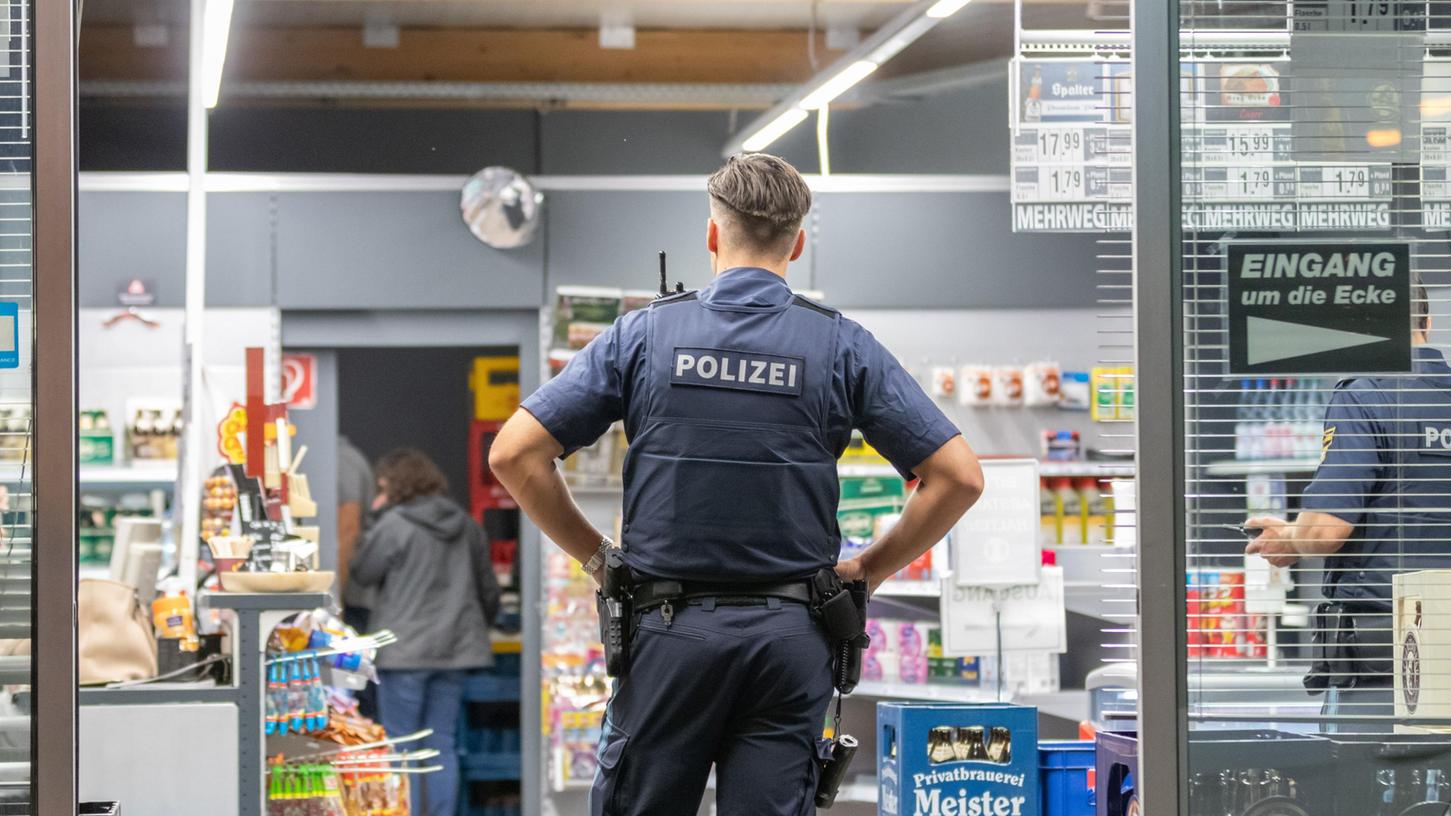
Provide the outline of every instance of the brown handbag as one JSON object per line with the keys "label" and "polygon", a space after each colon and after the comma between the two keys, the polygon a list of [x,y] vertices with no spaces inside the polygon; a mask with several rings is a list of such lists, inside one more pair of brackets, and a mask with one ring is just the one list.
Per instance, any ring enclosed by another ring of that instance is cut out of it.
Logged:
{"label": "brown handbag", "polygon": [[77,594],[78,646],[78,675],[81,686],[150,678],[157,674],[157,646],[149,614],[140,602],[135,588],[128,584],[108,580],[87,579],[79,581]]}

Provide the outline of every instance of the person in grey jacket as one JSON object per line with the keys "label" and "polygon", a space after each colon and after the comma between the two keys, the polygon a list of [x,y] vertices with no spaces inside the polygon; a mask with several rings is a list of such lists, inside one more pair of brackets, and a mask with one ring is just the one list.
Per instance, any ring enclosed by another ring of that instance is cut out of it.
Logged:
{"label": "person in grey jacket", "polygon": [[422,816],[454,816],[459,786],[456,734],[467,673],[493,664],[489,628],[498,611],[500,589],[491,565],[490,548],[481,527],[446,495],[447,481],[433,462],[420,451],[405,449],[386,454],[376,465],[381,513],[366,534],[350,565],[351,581],[377,588],[370,620],[373,629],[392,629],[400,640],[377,653],[381,723],[391,737],[429,728],[434,730],[426,745],[439,751],[444,770],[414,781],[412,813]]}

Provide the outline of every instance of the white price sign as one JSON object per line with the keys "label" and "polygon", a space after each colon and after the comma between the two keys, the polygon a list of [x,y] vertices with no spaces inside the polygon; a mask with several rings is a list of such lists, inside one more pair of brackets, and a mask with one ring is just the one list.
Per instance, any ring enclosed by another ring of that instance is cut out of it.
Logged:
{"label": "white price sign", "polygon": [[1445,124],[1431,125],[1427,124],[1422,126],[1421,146],[1421,164],[1438,164],[1443,165],[1448,163],[1448,131],[1451,127]]}
{"label": "white price sign", "polygon": [[1364,200],[1388,198],[1390,194],[1390,166],[1355,164],[1326,164],[1322,165],[1303,165],[1299,166],[1299,195],[1300,199]]}
{"label": "white price sign", "polygon": [[1289,137],[1288,130],[1281,131],[1269,126],[1236,125],[1204,128],[1197,141],[1197,158],[1205,164],[1228,164],[1239,165],[1265,164],[1289,160]]}
{"label": "white price sign", "polygon": [[1233,201],[1282,200],[1293,201],[1295,196],[1295,170],[1293,166],[1241,165],[1227,167],[1211,166],[1188,170],[1185,174],[1185,185],[1191,198],[1205,201]]}

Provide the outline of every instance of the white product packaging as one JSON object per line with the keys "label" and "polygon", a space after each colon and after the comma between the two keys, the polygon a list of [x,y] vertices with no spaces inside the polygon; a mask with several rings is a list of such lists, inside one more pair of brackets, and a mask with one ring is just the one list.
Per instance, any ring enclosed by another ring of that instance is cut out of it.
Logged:
{"label": "white product packaging", "polygon": [[986,365],[972,364],[961,367],[958,385],[959,404],[966,406],[985,406],[992,403],[994,384],[993,370]]}
{"label": "white product packaging", "polygon": [[951,366],[934,366],[931,370],[931,392],[934,397],[945,399],[953,397],[957,391],[956,372]]}
{"label": "white product packaging", "polygon": [[1013,366],[1000,366],[994,370],[992,400],[994,404],[1005,406],[1023,406],[1024,394],[1024,371],[1021,367]]}
{"label": "white product packaging", "polygon": [[1044,361],[1032,363],[1025,367],[1023,381],[1024,404],[1028,406],[1056,406],[1060,400],[1062,376],[1060,366],[1055,362]]}

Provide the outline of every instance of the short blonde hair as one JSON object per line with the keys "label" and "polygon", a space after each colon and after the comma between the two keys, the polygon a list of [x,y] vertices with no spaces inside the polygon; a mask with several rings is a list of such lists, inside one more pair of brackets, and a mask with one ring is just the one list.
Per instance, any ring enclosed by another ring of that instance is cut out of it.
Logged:
{"label": "short blonde hair", "polygon": [[718,222],[731,233],[731,239],[759,252],[787,254],[804,218],[811,208],[811,191],[798,171],[784,159],[769,154],[753,153],[733,156],[708,179],[707,188]]}

